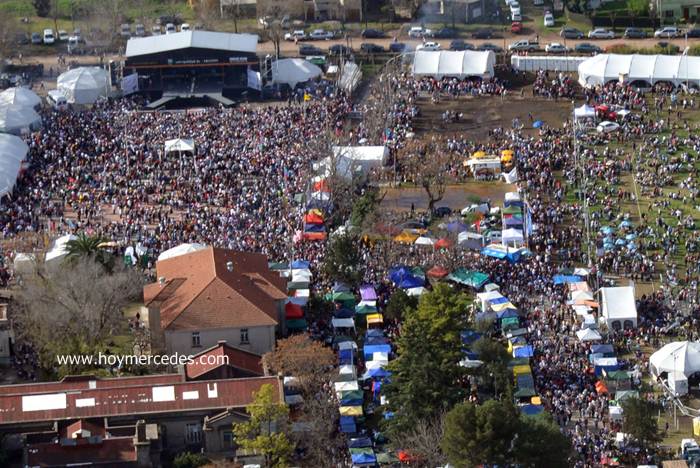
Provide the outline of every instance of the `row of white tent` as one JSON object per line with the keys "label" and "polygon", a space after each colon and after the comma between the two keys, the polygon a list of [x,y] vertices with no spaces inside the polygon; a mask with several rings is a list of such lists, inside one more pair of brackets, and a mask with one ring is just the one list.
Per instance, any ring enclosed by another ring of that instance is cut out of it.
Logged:
{"label": "row of white tent", "polygon": [[650,86],[660,82],[667,82],[677,86],[683,85],[687,83],[692,87],[700,87],[700,57],[684,55],[641,55],[599,54],[584,61],[578,65],[579,83],[584,87],[589,86],[602,85],[612,81],[623,79],[625,83],[637,83],[642,87]]}

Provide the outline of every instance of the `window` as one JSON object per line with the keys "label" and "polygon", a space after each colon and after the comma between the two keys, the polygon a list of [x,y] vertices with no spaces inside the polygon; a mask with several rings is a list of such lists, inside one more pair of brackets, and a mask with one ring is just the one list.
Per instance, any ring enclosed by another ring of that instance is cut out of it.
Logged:
{"label": "window", "polygon": [[196,444],[201,442],[202,431],[201,428],[201,424],[195,423],[185,424],[185,440],[187,444]]}
{"label": "window", "polygon": [[201,347],[200,336],[199,332],[192,332],[192,336],[191,334],[192,340],[192,347]]}
{"label": "window", "polygon": [[228,449],[233,448],[233,443],[234,439],[232,431],[228,430],[223,432],[222,436],[223,438],[222,448]]}
{"label": "window", "polygon": [[248,328],[244,329],[241,329],[240,332],[240,343],[243,344],[249,344]]}

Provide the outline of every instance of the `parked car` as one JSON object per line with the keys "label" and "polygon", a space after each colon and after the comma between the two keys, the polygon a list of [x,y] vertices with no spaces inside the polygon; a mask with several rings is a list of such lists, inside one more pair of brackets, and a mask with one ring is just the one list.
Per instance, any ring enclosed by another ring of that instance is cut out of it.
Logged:
{"label": "parked car", "polygon": [[559,35],[563,38],[570,39],[580,39],[584,38],[584,33],[576,28],[570,27],[563,27],[560,31]]}
{"label": "parked car", "polygon": [[640,28],[632,27],[628,28],[626,28],[624,34],[623,33],[623,38],[638,38],[643,39],[648,37],[648,36],[647,32]]}
{"label": "parked car", "polygon": [[344,45],[340,44],[336,44],[329,47],[329,54],[332,55],[349,55],[353,53],[352,49]]}
{"label": "parked car", "polygon": [[64,94],[60,91],[56,89],[47,91],[46,101],[49,106],[54,109],[62,111],[68,108],[68,103],[66,98]]}
{"label": "parked car", "polygon": [[434,32],[432,32],[426,37],[439,38],[453,38],[458,36],[458,31],[452,28],[442,28]]}
{"label": "parked car", "polygon": [[36,32],[35,32],[31,34],[31,43],[36,45],[37,44],[41,44],[42,42],[42,38],[40,34]]}
{"label": "parked car", "polygon": [[426,42],[422,44],[421,44],[416,47],[416,50],[431,51],[437,51],[441,50],[441,47],[439,43],[433,42]]}
{"label": "parked car", "polygon": [[440,217],[450,216],[452,213],[452,209],[446,206],[441,206],[436,208],[435,207],[434,213],[435,217],[442,218]]}
{"label": "parked car", "polygon": [[682,36],[682,31],[678,28],[674,26],[667,26],[654,32],[654,38],[676,38]]}
{"label": "parked car", "polygon": [[132,37],[131,36],[131,28],[130,24],[126,23],[120,25],[120,33],[121,37],[126,38]]}
{"label": "parked car", "polygon": [[539,46],[538,42],[532,40],[526,39],[522,39],[508,45],[508,50],[513,51],[532,51],[539,50]]}
{"label": "parked car", "polygon": [[156,35],[160,35],[162,34],[161,27],[158,25],[153,25],[151,29],[151,34],[155,36]]}
{"label": "parked car", "polygon": [[405,48],[407,47],[405,43],[397,42],[392,42],[389,47],[390,52],[399,53],[403,52],[407,49]]}
{"label": "parked car", "polygon": [[521,33],[523,28],[522,23],[523,22],[517,21],[513,21],[511,25],[511,33],[516,34],[517,34]]}
{"label": "parked car", "polygon": [[520,13],[519,12],[517,13],[512,13],[511,16],[511,21],[514,22],[522,22],[522,17]]}
{"label": "parked car", "polygon": [[43,44],[47,45],[51,45],[55,43],[55,38],[54,33],[52,29],[45,29],[43,32]]}
{"label": "parked car", "polygon": [[610,133],[616,131],[620,128],[620,125],[615,122],[605,121],[604,121],[599,124],[596,128],[599,133]]}
{"label": "parked car", "polygon": [[430,29],[426,29],[420,26],[415,26],[410,28],[408,33],[409,37],[414,38],[421,38],[425,36],[428,36],[433,33]]}
{"label": "parked car", "polygon": [[177,32],[176,27],[173,23],[167,23],[165,29],[165,34],[172,34],[176,32]]}
{"label": "parked car", "polygon": [[134,35],[138,37],[142,37],[145,36],[146,33],[144,25],[140,23],[139,23],[135,25],[135,31]]}
{"label": "parked car", "polygon": [[315,46],[308,44],[304,44],[306,45],[301,45],[299,48],[299,55],[304,56],[322,55],[325,53],[321,49]]}
{"label": "parked car", "polygon": [[360,46],[360,50],[365,53],[371,54],[376,53],[382,53],[386,51],[383,46],[377,44],[371,43],[362,43]]}
{"label": "parked car", "polygon": [[460,39],[456,39],[458,40],[453,40],[450,44],[450,45],[449,49],[454,51],[475,50],[475,49],[474,45],[467,43]]}
{"label": "parked car", "polygon": [[588,32],[588,39],[614,39],[615,35],[613,31],[602,28],[596,28]]}
{"label": "parked car", "polygon": [[472,33],[472,37],[476,39],[491,39],[493,36],[493,30],[489,28],[483,28],[485,29],[480,29]]}
{"label": "parked car", "polygon": [[361,37],[366,38],[381,38],[385,37],[385,33],[382,31],[374,29],[364,29],[361,33]]}
{"label": "parked car", "polygon": [[575,52],[588,54],[589,53],[594,54],[601,53],[602,49],[599,47],[593,44],[589,43],[580,43],[575,46]]}
{"label": "parked car", "polygon": [[329,40],[333,38],[334,36],[332,32],[326,31],[323,29],[317,29],[313,31],[312,31],[309,37],[313,40]]}
{"label": "parked car", "polygon": [[68,40],[69,36],[66,30],[59,30],[58,33],[58,37],[59,41],[64,42],[65,42]]}
{"label": "parked car", "polygon": [[687,30],[685,34],[688,38],[700,38],[700,28],[694,28]]}
{"label": "parked car", "polygon": [[75,36],[70,36],[68,40],[67,49],[68,54],[75,55],[75,54],[79,54],[81,52],[79,39]]}
{"label": "parked car", "polygon": [[521,9],[520,5],[518,1],[512,1],[509,6],[512,15],[516,13],[519,14],[521,13]]}
{"label": "parked car", "polygon": [[79,28],[75,28],[73,32],[73,36],[76,37],[79,43],[84,43],[85,41],[82,36],[81,29]]}
{"label": "parked car", "polygon": [[183,32],[190,31],[191,29],[191,27],[189,23],[183,23],[180,27],[180,31]]}
{"label": "parked car", "polygon": [[503,52],[503,48],[494,44],[490,43],[484,43],[477,48],[477,50],[482,51],[492,51],[495,53],[501,53]]}
{"label": "parked car", "polygon": [[560,43],[550,43],[545,46],[545,52],[549,53],[550,54],[561,54],[566,53],[570,50],[562,44]]}
{"label": "parked car", "polygon": [[554,27],[555,24],[554,17],[551,13],[546,13],[544,16],[544,26],[547,27]]}
{"label": "parked car", "polygon": [[544,4],[544,0],[533,0],[533,5],[536,6],[543,6]]}
{"label": "parked car", "polygon": [[301,30],[296,30],[294,31],[289,33],[285,33],[284,38],[287,41],[296,41],[294,40],[301,41],[306,40],[307,38],[305,31]]}

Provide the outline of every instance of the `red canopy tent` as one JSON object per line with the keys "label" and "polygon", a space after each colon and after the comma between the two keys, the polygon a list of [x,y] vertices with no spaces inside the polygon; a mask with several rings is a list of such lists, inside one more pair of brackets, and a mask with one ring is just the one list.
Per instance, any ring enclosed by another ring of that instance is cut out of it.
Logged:
{"label": "red canopy tent", "polygon": [[448,270],[441,266],[437,265],[436,265],[429,269],[426,273],[427,275],[434,278],[442,278],[448,275],[449,274]]}
{"label": "red canopy tent", "polygon": [[286,319],[298,319],[304,317],[304,313],[302,308],[300,305],[289,302],[285,306],[285,315]]}
{"label": "red canopy tent", "polygon": [[315,192],[316,191],[325,192],[330,192],[330,189],[326,181],[326,179],[324,179],[314,183],[313,187]]}
{"label": "red canopy tent", "polygon": [[310,212],[305,215],[304,222],[308,224],[323,224],[324,222],[323,217],[317,213],[313,212]]}
{"label": "red canopy tent", "polygon": [[452,246],[452,242],[448,239],[444,238],[440,238],[433,246],[437,249],[441,249],[448,248]]}

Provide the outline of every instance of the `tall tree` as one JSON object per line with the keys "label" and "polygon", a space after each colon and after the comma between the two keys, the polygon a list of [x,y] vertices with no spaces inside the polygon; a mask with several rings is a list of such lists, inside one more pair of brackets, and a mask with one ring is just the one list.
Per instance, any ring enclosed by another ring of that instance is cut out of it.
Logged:
{"label": "tall tree", "polygon": [[345,233],[338,235],[332,236],[329,242],[322,266],[324,273],[331,279],[345,283],[351,286],[357,286],[362,279],[363,273],[359,245],[359,239],[354,235],[350,233]]}
{"label": "tall tree", "polygon": [[82,257],[90,258],[103,266],[109,271],[113,269],[115,261],[114,256],[105,249],[106,238],[99,236],[89,236],[84,233],[79,233],[76,239],[71,240],[65,245],[68,253],[67,258],[72,261]]}
{"label": "tall tree", "polygon": [[560,428],[553,420],[550,414],[544,412],[536,416],[521,416],[519,428],[514,447],[514,458],[520,466],[535,468],[539,467],[566,468],[569,464],[568,458],[571,453],[571,447],[569,439],[562,433]]}
{"label": "tall tree", "polygon": [[472,348],[474,352],[478,354],[479,359],[485,363],[479,370],[484,378],[492,380],[495,394],[503,393],[510,394],[510,389],[512,377],[512,373],[508,368],[508,364],[511,358],[505,347],[500,343],[488,337],[482,337],[474,343]]}
{"label": "tall tree", "polygon": [[48,17],[51,11],[51,0],[32,0],[32,4],[34,8],[37,15],[38,16],[43,18]]}
{"label": "tall tree", "polygon": [[414,296],[410,296],[402,289],[396,289],[390,297],[383,314],[385,318],[396,320],[401,320],[404,314],[409,314],[411,309],[413,309],[417,306],[418,302],[417,298]]}
{"label": "tall tree", "polygon": [[649,447],[661,441],[661,437],[658,429],[654,404],[650,401],[638,398],[628,398],[622,403],[623,413],[623,431],[629,434],[643,447]]}
{"label": "tall tree", "polygon": [[441,441],[444,435],[444,428],[445,414],[440,414],[434,418],[429,420],[423,419],[419,420],[412,428],[400,434],[392,441],[394,446],[404,449],[420,464],[425,463],[442,466],[448,461],[441,447]]}
{"label": "tall tree", "polygon": [[233,431],[236,438],[236,442],[239,447],[249,450],[255,450],[265,458],[265,467],[280,468],[287,466],[294,451],[294,446],[290,438],[289,410],[284,403],[276,402],[274,396],[274,389],[269,383],[261,386],[260,390],[253,393],[253,401],[250,405],[246,406],[246,410],[249,415],[249,421],[233,424]]}
{"label": "tall tree", "polygon": [[385,392],[390,402],[389,406],[396,416],[389,421],[390,429],[398,433],[408,430],[420,419],[430,419],[447,410],[463,399],[466,393],[463,383],[466,372],[459,364],[463,356],[460,332],[469,326],[466,314],[471,298],[466,294],[455,290],[444,284],[438,284],[432,291],[421,296],[418,307],[405,315],[401,336],[397,341],[398,347],[398,357],[390,363],[389,368],[393,373],[391,381],[385,388]]}

